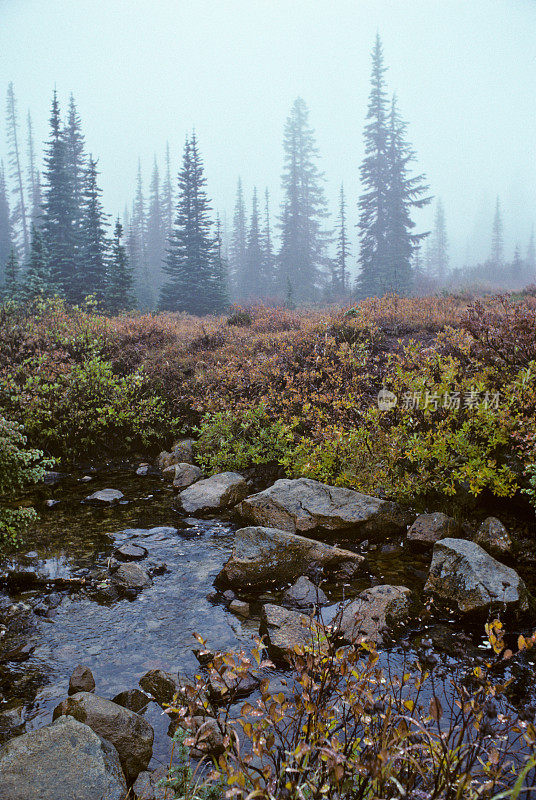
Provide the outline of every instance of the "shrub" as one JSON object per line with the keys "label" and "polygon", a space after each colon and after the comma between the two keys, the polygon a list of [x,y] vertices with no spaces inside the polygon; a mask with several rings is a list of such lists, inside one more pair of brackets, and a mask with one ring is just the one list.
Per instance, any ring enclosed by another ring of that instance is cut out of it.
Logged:
{"label": "shrub", "polygon": [[[21,426],[8,420],[0,413],[0,541],[9,540],[16,543],[18,532],[36,517],[35,509],[12,507],[16,496],[29,484],[35,483],[43,479],[46,468],[51,465],[51,461],[43,460],[41,451],[26,448],[27,441]],[[11,506],[5,507],[6,502]]]}
{"label": "shrub", "polygon": [[274,462],[279,463],[288,452],[293,439],[293,429],[296,423],[286,423],[281,420],[274,421],[269,418],[263,405],[237,412],[231,410],[204,415],[197,431],[198,435],[196,446],[197,457],[205,470],[210,474],[228,470],[240,470],[256,465],[266,464]]}

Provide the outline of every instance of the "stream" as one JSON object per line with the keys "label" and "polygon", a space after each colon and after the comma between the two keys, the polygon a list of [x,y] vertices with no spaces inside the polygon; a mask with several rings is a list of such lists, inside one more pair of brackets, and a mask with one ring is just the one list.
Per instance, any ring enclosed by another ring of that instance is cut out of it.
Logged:
{"label": "stream", "polygon": [[[249,648],[260,627],[255,603],[251,620],[234,615],[214,590],[213,581],[232,551],[233,535],[241,521],[225,514],[215,519],[185,518],[173,509],[174,490],[158,476],[137,476],[134,468],[123,468],[76,476],[68,476],[56,485],[41,487],[31,498],[41,517],[18,550],[5,554],[0,562],[0,670],[0,742],[51,722],[53,708],[67,695],[69,678],[76,664],[89,666],[95,677],[97,694],[111,698],[121,691],[137,687],[141,675],[154,667],[186,676],[199,668],[192,651],[195,631],[203,635],[212,649]],[[337,602],[375,583],[406,585],[419,599],[431,556],[410,554],[403,547],[399,536],[373,543],[348,534],[336,537],[336,543],[367,556],[366,570],[354,584],[341,587],[323,586],[332,604],[323,611],[326,622],[334,615]],[[116,546],[126,541],[139,543],[148,550],[147,563],[160,566],[150,585],[134,599],[111,600],[77,586],[45,586],[46,582],[69,578],[95,586],[106,576],[108,560]],[[476,661],[489,651],[482,626],[463,625],[454,618],[433,619],[425,613],[399,636],[409,640],[410,655],[417,652],[421,638],[431,638],[441,663],[448,667],[463,655]],[[167,733],[169,719],[154,702],[144,712],[156,731],[152,766],[168,762],[172,743]],[[514,681],[511,693],[524,701],[533,695],[534,662],[527,656],[509,667]],[[110,508],[98,508],[81,501],[101,488],[119,488],[125,499]],[[392,667],[407,657],[408,644],[394,643],[388,652]],[[536,583],[532,567],[523,575],[533,593]],[[253,601],[279,601],[280,594],[268,592]],[[6,583],[6,574],[16,572],[17,580]],[[40,585],[31,585],[31,575],[39,575]]]}

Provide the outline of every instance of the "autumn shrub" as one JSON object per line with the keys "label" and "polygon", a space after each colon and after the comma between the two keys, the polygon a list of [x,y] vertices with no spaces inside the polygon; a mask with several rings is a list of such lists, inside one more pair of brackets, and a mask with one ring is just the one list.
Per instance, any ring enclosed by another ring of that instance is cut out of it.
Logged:
{"label": "autumn shrub", "polygon": [[496,298],[495,302],[486,304],[479,301],[469,307],[463,319],[463,326],[474,339],[473,356],[486,363],[493,363],[503,368],[514,369],[527,366],[536,359],[536,307],[528,295],[523,302],[514,302],[507,296]]}
{"label": "autumn shrub", "polygon": [[0,543],[6,540],[16,543],[18,534],[26,525],[35,519],[36,515],[34,508],[24,507],[18,507],[15,501],[19,493],[29,485],[43,479],[47,467],[51,466],[51,461],[43,459],[42,452],[27,447],[27,441],[21,426],[7,419],[0,413]]}
{"label": "autumn shrub", "polygon": [[[321,800],[355,800],[359,798],[426,798],[430,800],[474,800],[482,798],[516,797],[533,784],[536,763],[534,709],[517,713],[506,700],[509,680],[502,678],[503,667],[515,654],[505,646],[502,624],[496,619],[486,627],[493,654],[476,667],[463,662],[447,673],[429,651],[422,650],[417,661],[406,649],[398,671],[393,670],[388,654],[381,659],[374,646],[365,642],[348,648],[340,645],[336,623],[327,632],[320,648],[312,635],[310,646],[295,646],[291,668],[280,692],[271,691],[268,669],[273,665],[265,656],[262,641],[250,652],[211,654],[200,636],[207,663],[193,681],[187,681],[168,711],[182,729],[193,731],[184,743],[200,749],[210,727],[195,725],[197,719],[211,720],[221,734],[222,752],[212,756],[212,771],[206,783],[226,784],[225,797],[240,800]],[[236,707],[242,682],[254,675],[261,681],[257,699],[243,703],[237,714]],[[520,638],[520,649],[532,648],[536,637]],[[226,687],[223,692],[214,693],[213,686]],[[312,622],[303,617],[302,624],[308,626]]]}

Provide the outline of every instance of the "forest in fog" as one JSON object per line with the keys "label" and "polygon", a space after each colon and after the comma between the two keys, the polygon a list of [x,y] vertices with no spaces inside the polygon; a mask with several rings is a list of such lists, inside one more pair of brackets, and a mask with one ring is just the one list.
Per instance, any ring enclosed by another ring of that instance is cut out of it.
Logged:
{"label": "forest in fog", "polygon": [[[468,290],[484,292],[519,289],[536,281],[536,255],[534,233],[511,253],[506,252],[500,198],[489,218],[489,254],[484,263],[453,264],[450,259],[447,212],[418,167],[418,158],[411,145],[407,123],[389,84],[381,39],[378,34],[373,47],[369,99],[363,135],[365,155],[360,166],[361,195],[349,198],[341,182],[337,208],[328,208],[321,159],[308,106],[303,98],[297,98],[289,111],[283,134],[280,208],[272,208],[268,188],[255,186],[248,197],[238,176],[234,209],[215,209],[211,201],[210,184],[204,169],[202,143],[194,131],[187,132],[183,153],[172,155],[168,144],[162,164],[155,156],[148,188],[144,184],[140,162],[134,198],[116,218],[107,213],[100,188],[98,155],[92,153],[72,94],[67,108],[61,109],[56,88],[52,98],[48,138],[43,152],[34,138],[31,112],[20,114],[13,84],[8,84],[6,108],[7,155],[0,168],[0,284],[4,298],[62,297],[76,305],[90,296],[99,309],[112,313],[131,309],[220,313],[232,302],[280,304],[342,303],[383,294],[422,295],[441,290]],[[434,204],[433,230],[418,230],[414,213],[430,204]],[[348,223],[348,206],[358,209],[357,229]]]}

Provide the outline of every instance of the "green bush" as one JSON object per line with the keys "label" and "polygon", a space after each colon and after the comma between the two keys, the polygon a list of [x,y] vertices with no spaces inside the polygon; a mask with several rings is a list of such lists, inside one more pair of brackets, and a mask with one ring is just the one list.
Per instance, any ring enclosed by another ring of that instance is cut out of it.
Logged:
{"label": "green bush", "polygon": [[205,471],[211,474],[227,470],[240,470],[256,465],[281,462],[291,449],[296,421],[288,423],[281,420],[270,420],[263,404],[247,409],[242,412],[228,411],[205,415],[197,431],[198,439],[196,446],[197,456]]}
{"label": "green bush", "polygon": [[0,414],[0,541],[10,540],[15,543],[19,531],[36,517],[35,509],[11,507],[19,492],[29,484],[42,480],[46,467],[51,466],[51,461],[43,460],[41,451],[26,448],[27,441],[21,426],[8,420]]}

